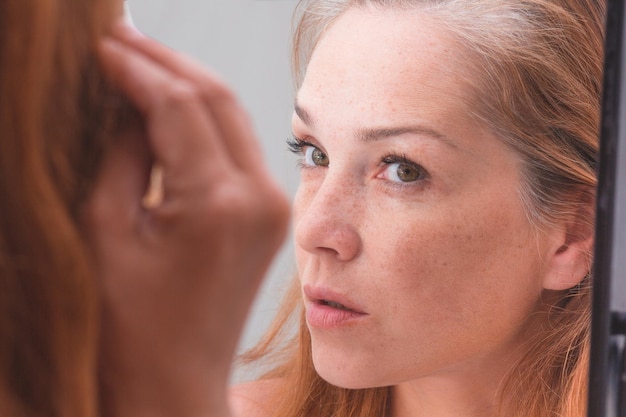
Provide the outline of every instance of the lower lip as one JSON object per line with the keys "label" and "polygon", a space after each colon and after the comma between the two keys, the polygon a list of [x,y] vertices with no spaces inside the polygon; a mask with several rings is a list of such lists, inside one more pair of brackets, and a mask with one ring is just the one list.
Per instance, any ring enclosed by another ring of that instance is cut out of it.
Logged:
{"label": "lower lip", "polygon": [[339,309],[327,305],[316,303],[308,303],[306,310],[306,319],[308,324],[313,327],[327,329],[341,327],[355,324],[366,316],[366,314],[349,310]]}

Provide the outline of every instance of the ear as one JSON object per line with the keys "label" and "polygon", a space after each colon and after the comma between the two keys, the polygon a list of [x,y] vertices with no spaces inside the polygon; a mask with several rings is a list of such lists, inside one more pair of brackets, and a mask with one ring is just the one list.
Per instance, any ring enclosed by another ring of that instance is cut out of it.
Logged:
{"label": "ear", "polygon": [[547,269],[543,281],[543,288],[549,290],[566,290],[578,285],[588,274],[592,265],[594,238],[593,224],[590,220],[595,213],[586,204],[582,204],[581,208],[577,210],[576,218],[556,230],[550,232],[554,238],[553,244],[547,260]]}

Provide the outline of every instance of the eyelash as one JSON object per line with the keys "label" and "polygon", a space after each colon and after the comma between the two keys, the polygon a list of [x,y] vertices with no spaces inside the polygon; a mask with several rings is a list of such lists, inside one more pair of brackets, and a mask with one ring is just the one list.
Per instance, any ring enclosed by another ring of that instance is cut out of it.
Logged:
{"label": "eyelash", "polygon": [[402,163],[410,166],[416,169],[423,170],[423,168],[406,157],[406,155],[402,154],[390,153],[380,161],[385,164]]}
{"label": "eyelash", "polygon": [[[293,135],[293,136],[287,139],[287,144],[289,151],[297,155],[302,156],[304,155],[304,148],[308,147],[312,147],[318,149],[320,148],[312,143]],[[308,168],[312,168],[304,163],[303,159],[299,159],[297,165],[298,168],[303,169]]]}
{"label": "eyelash", "polygon": [[421,172],[425,178],[422,179],[428,179],[428,174],[426,170],[420,164],[416,163],[410,159],[404,154],[390,153],[381,160],[382,163],[388,165],[396,163],[404,164],[409,166],[414,169]]}
{"label": "eyelash", "polygon": [[[400,187],[404,187],[412,185],[416,182],[422,182],[429,179],[429,174],[421,165],[416,163],[411,160],[404,154],[391,153],[384,156],[381,160],[381,164],[388,165],[399,163],[400,164],[404,164],[422,173],[422,178],[413,182],[408,182],[404,184],[393,182],[394,185]],[[309,142],[294,135],[287,139],[288,150],[297,155],[303,155],[305,148],[309,146],[318,149],[320,148],[311,142]],[[305,165],[301,160],[297,163],[299,168],[311,168],[307,165]]]}
{"label": "eyelash", "polygon": [[288,148],[292,153],[297,154],[302,154],[303,150],[304,147],[309,146],[316,146],[304,140],[299,138],[294,135],[286,140]]}

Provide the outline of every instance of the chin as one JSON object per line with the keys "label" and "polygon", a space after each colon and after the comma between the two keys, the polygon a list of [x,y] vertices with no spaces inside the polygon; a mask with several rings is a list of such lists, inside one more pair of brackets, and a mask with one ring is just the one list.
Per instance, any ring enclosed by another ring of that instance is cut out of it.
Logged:
{"label": "chin", "polygon": [[318,375],[325,381],[331,385],[341,388],[354,390],[358,389],[362,389],[373,388],[374,386],[368,384],[364,384],[363,381],[358,381],[348,378],[344,378],[346,376],[336,377],[336,375],[328,376],[318,372]]}
{"label": "chin", "polygon": [[365,372],[369,369],[367,365],[361,366],[350,364],[342,366],[335,364],[318,363],[319,361],[314,361],[314,366],[316,371],[321,378],[330,384],[337,387],[348,389],[365,389],[389,385],[377,378],[369,372]]}

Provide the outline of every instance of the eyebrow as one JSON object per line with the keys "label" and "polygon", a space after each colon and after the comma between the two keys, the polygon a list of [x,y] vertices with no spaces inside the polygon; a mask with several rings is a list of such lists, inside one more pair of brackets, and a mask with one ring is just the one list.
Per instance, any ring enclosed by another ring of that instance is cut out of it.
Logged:
{"label": "eyebrow", "polygon": [[[437,131],[428,127],[419,125],[414,126],[383,128],[366,128],[360,129],[357,133],[357,137],[363,142],[372,142],[392,137],[396,137],[406,134],[413,134],[430,137],[440,141],[452,147],[458,147],[453,140]],[[310,114],[303,108],[296,101],[294,105],[294,111],[304,124],[310,126],[314,126],[314,120]]]}
{"label": "eyebrow", "polygon": [[310,114],[298,104],[297,99],[294,105],[294,110],[297,116],[308,126],[313,126],[314,122]]}
{"label": "eyebrow", "polygon": [[392,128],[368,128],[360,129],[357,134],[359,139],[364,142],[371,142],[393,137],[400,136],[406,134],[413,134],[430,137],[440,141],[451,147],[457,147],[454,141],[448,137],[430,128],[423,126],[417,125],[415,126],[411,126]]}

